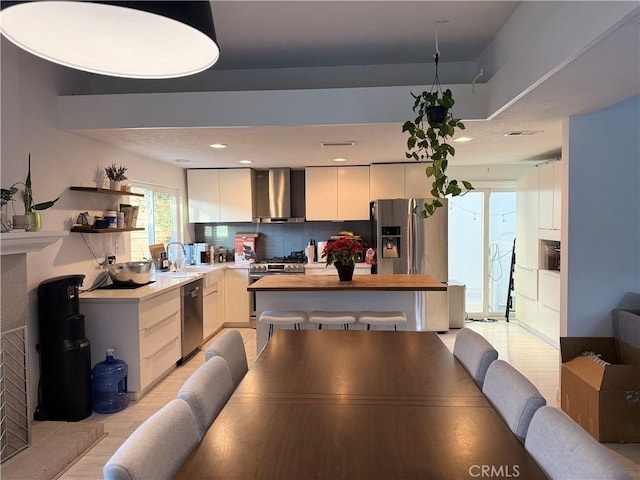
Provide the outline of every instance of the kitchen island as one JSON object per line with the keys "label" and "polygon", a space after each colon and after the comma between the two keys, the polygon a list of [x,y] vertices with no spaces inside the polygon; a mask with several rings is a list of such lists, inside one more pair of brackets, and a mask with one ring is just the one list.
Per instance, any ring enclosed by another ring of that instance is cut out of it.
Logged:
{"label": "kitchen island", "polygon": [[[337,311],[403,311],[407,317],[407,323],[398,329],[420,331],[428,329],[425,320],[425,292],[432,294],[447,295],[447,286],[438,281],[432,275],[396,274],[386,274],[354,276],[353,280],[348,282],[339,281],[337,274],[332,276],[290,275],[277,275],[265,276],[249,286],[248,290],[256,293],[256,317],[266,310],[285,311],[304,311],[309,312],[314,310]],[[268,325],[256,322],[258,353],[265,347],[268,337]],[[301,325],[303,329],[318,328],[309,323]],[[349,327],[353,329],[363,329],[364,325],[356,324]]]}

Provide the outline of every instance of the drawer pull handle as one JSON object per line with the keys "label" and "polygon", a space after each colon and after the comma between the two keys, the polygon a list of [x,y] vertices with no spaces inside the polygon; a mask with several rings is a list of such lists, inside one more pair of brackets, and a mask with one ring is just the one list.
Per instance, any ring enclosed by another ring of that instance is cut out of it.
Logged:
{"label": "drawer pull handle", "polygon": [[168,319],[174,316],[177,312],[174,312],[156,322],[148,326],[143,328],[144,332],[145,331],[149,330],[164,322]]}
{"label": "drawer pull handle", "polygon": [[143,359],[147,360],[156,355],[174,343],[179,337],[177,336],[164,345],[160,347],[156,350]]}

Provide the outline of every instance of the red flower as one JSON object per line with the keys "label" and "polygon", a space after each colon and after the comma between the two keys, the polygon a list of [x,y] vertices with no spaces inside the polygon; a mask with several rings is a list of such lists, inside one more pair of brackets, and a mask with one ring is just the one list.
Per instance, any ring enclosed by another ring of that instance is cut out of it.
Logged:
{"label": "red flower", "polygon": [[328,242],[325,246],[322,253],[326,258],[327,265],[331,265],[337,263],[344,265],[355,265],[357,258],[357,254],[362,251],[362,243],[353,237],[343,236],[336,240]]}

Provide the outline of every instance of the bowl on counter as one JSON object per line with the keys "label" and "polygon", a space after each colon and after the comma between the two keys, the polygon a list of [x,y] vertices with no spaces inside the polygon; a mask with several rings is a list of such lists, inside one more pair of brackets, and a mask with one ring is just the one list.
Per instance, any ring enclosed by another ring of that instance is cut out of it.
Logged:
{"label": "bowl on counter", "polygon": [[108,265],[107,270],[111,279],[114,284],[141,285],[147,284],[151,281],[151,277],[153,273],[153,267],[151,262],[138,261],[136,262],[127,262]]}

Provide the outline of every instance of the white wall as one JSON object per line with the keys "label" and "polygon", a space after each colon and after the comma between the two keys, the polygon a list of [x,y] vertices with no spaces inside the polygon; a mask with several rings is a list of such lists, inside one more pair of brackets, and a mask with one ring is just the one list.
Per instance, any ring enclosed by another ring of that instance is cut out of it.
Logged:
{"label": "white wall", "polygon": [[561,335],[574,336],[612,336],[611,311],[616,308],[640,308],[640,182],[640,94],[598,112],[571,118],[568,123],[568,137],[565,152],[568,163],[567,210],[562,213],[567,222],[563,225],[563,282],[566,287],[566,316],[562,315]]}
{"label": "white wall", "polygon": [[[184,199],[186,190],[186,176],[183,169],[130,153],[56,128],[57,93],[64,86],[68,87],[70,76],[62,69],[18,49],[2,38],[1,89],[1,145],[0,168],[2,186],[7,188],[16,181],[25,181],[27,169],[27,154],[31,152],[31,172],[35,203],[61,197],[55,206],[43,212],[43,230],[56,231],[69,230],[78,213],[87,210],[99,213],[112,203],[120,201],[120,197],[68,191],[70,185],[95,186],[93,180],[95,171],[113,162],[127,166],[129,178],[166,186],[178,189]],[[35,409],[37,383],[39,376],[38,356],[34,345],[38,340],[37,286],[45,279],[68,274],[86,274],[85,287],[91,285],[100,271],[81,235],[73,232],[68,237],[38,252],[27,254],[27,285],[29,297],[30,377],[32,405],[30,411]],[[100,260],[117,249],[118,261],[127,261],[129,257],[128,234],[85,235],[88,244]],[[23,213],[22,201],[16,203],[17,214]]]}

